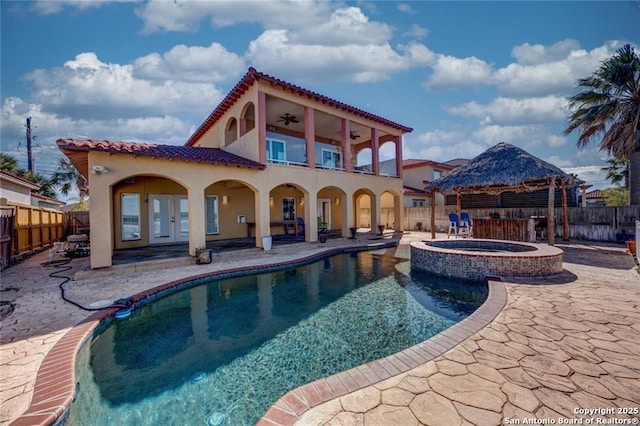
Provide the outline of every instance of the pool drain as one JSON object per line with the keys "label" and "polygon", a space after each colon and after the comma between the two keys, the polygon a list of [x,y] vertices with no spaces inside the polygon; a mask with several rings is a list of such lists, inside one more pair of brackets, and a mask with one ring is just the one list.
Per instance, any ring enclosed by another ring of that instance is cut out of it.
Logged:
{"label": "pool drain", "polygon": [[192,380],[194,382],[198,382],[204,379],[205,377],[205,373],[203,372],[198,372],[193,375]]}
{"label": "pool drain", "polygon": [[220,412],[216,412],[209,417],[208,421],[208,425],[211,426],[218,426],[222,425],[225,420],[225,414]]}

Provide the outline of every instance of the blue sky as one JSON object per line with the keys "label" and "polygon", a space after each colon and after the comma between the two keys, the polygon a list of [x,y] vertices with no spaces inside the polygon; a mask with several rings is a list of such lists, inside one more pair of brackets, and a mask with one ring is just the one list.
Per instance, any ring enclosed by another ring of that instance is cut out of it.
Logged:
{"label": "blue sky", "polygon": [[425,2],[203,1],[102,2],[98,0],[1,1],[1,151],[15,156],[26,168],[25,118],[33,117],[36,170],[47,175],[55,170],[55,160],[61,156],[54,144],[57,138],[108,139],[181,145],[250,67],[414,128],[413,133],[404,136],[404,157],[446,161],[457,157],[471,158],[499,142],[509,142],[584,179],[598,189],[609,186],[600,170],[607,158],[594,145],[579,151],[575,145],[577,135],[562,136],[566,115],[566,97],[573,93],[576,80],[587,76],[626,42],[639,46],[640,1],[578,2]]}

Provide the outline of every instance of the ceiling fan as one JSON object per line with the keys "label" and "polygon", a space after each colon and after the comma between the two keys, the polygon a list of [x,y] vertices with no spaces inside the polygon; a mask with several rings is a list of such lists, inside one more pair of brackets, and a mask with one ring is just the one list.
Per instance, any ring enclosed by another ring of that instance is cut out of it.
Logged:
{"label": "ceiling fan", "polygon": [[291,115],[288,113],[283,114],[285,115],[280,116],[280,120],[276,120],[276,122],[284,122],[284,125],[288,125],[291,123],[299,123],[299,122],[296,117],[296,116]]}
{"label": "ceiling fan", "polygon": [[350,135],[351,140],[356,140],[354,139],[360,138],[360,135],[356,134],[356,133],[352,131],[351,130]]}

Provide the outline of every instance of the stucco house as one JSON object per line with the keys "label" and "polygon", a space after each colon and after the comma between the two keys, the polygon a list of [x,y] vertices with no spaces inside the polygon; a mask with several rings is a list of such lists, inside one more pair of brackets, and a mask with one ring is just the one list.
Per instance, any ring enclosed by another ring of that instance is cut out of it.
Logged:
{"label": "stucco house", "polygon": [[41,195],[36,192],[40,189],[40,185],[6,171],[0,169],[0,205],[8,204],[13,205],[17,204],[57,210],[59,210],[65,203],[59,200],[49,197]]}
{"label": "stucco house", "polygon": [[[317,241],[319,230],[327,230],[345,237],[350,235],[349,228],[359,226],[360,207],[365,204],[372,212],[369,225],[375,230],[380,221],[381,201],[383,195],[393,200],[394,217],[402,219],[402,137],[410,128],[250,68],[245,75],[182,146],[147,144],[116,141],[64,139],[57,140],[58,147],[88,180],[91,191],[91,267],[96,268],[111,266],[113,250],[187,241],[190,255],[211,240],[253,237],[257,247],[268,246],[270,236],[289,232],[303,235],[306,241]],[[380,173],[379,149],[388,142],[394,145],[395,165],[389,173]],[[400,232],[403,220],[395,220],[394,228]]]}

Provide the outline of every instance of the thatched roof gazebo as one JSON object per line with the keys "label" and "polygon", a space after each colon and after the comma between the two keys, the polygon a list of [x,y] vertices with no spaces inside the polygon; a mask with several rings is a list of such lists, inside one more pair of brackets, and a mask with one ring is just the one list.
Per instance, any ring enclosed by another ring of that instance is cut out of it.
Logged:
{"label": "thatched roof gazebo", "polygon": [[[430,193],[452,191],[457,194],[457,204],[458,216],[461,211],[461,194],[485,193],[492,194],[498,194],[504,192],[529,192],[549,188],[549,197],[547,221],[548,227],[548,241],[550,245],[554,245],[554,203],[555,187],[562,186],[564,226],[563,238],[567,239],[568,229],[566,193],[565,188],[575,186],[574,178],[555,166],[538,158],[515,146],[502,142],[489,149],[446,175],[428,184],[424,189]],[[435,209],[431,209],[432,235],[435,239]]]}

